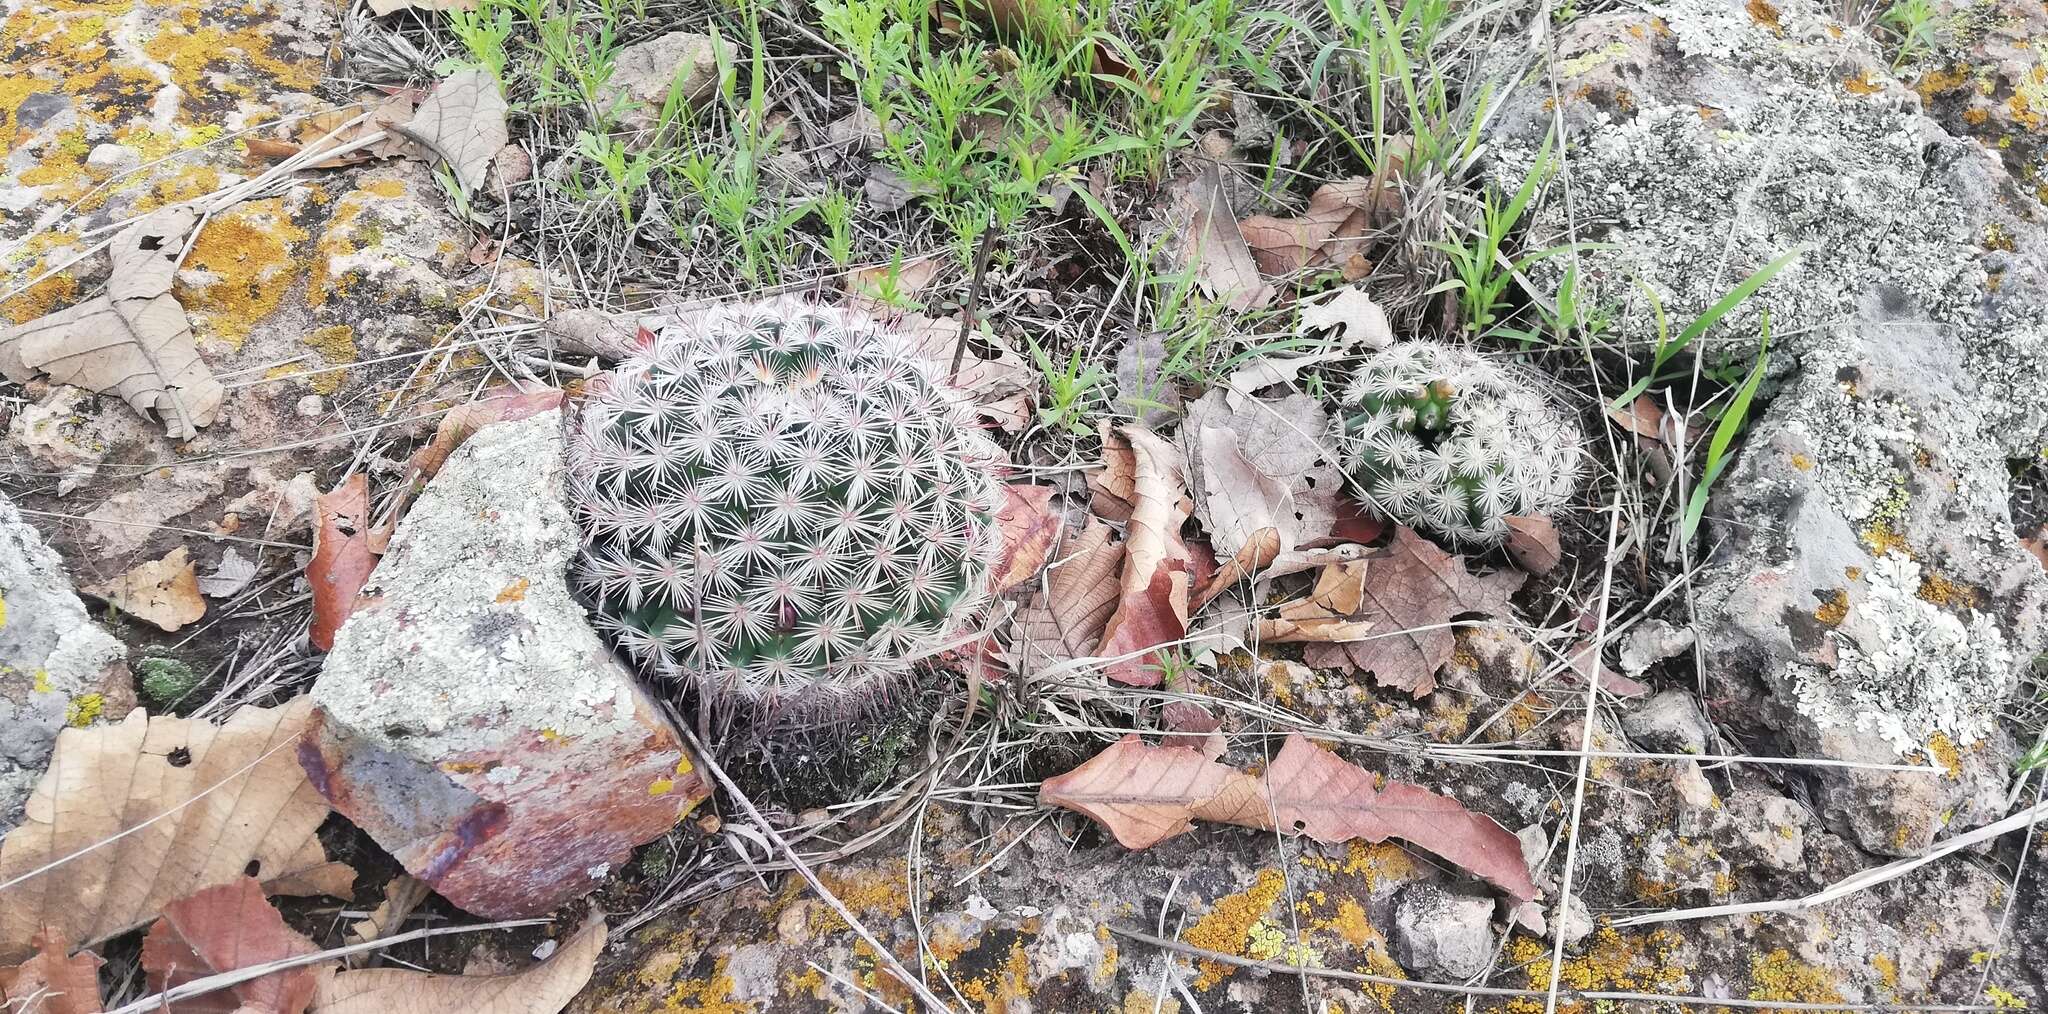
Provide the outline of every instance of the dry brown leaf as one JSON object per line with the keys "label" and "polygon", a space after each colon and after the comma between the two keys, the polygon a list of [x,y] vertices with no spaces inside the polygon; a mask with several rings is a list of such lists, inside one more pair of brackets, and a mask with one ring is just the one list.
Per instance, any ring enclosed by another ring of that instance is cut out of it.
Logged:
{"label": "dry brown leaf", "polygon": [[104,1009],[100,994],[97,969],[105,962],[90,950],[69,957],[69,945],[61,931],[52,930],[34,935],[32,943],[37,953],[17,966],[0,968],[0,1010],[13,1014],[98,1014]]}
{"label": "dry brown leaf", "polygon": [[1029,665],[1057,664],[1094,655],[1103,630],[1118,601],[1118,576],[1124,548],[1111,540],[1111,529],[1098,521],[1090,525],[1046,572],[1046,588],[1018,613],[1014,625],[1012,654]]}
{"label": "dry brown leaf", "polygon": [[1148,745],[1131,733],[1075,769],[1042,782],[1039,802],[1078,811],[1105,826],[1126,848],[1143,849],[1191,830],[1194,818],[1255,827],[1270,827],[1269,806],[1259,779],[1204,757],[1199,751]]}
{"label": "dry brown leaf", "polygon": [[1190,603],[1190,611],[1198,611],[1232,585],[1255,575],[1269,567],[1282,557],[1280,532],[1275,528],[1265,528],[1254,533],[1235,556],[1218,568],[1205,580],[1197,580],[1197,591]]}
{"label": "dry brown leaf", "polygon": [[1390,546],[1363,560],[1325,568],[1310,596],[1281,607],[1279,618],[1262,621],[1259,634],[1267,641],[1308,641],[1303,660],[1313,667],[1349,667],[1373,673],[1378,683],[1422,697],[1435,688],[1435,674],[1454,651],[1453,618],[1467,614],[1501,614],[1526,575],[1508,570],[1478,577],[1466,570],[1464,558],[1449,555],[1408,528],[1401,528]]}
{"label": "dry brown leaf", "polygon": [[869,314],[886,314],[891,305],[883,299],[884,293],[892,293],[900,299],[914,297],[936,278],[944,264],[939,256],[926,256],[898,263],[855,269],[847,273],[843,283],[850,304]]}
{"label": "dry brown leaf", "polygon": [[1538,895],[1516,837],[1491,818],[1471,811],[1455,800],[1403,781],[1381,779],[1298,734],[1291,734],[1264,776],[1281,828],[1329,844],[1358,840],[1377,843],[1393,836],[1429,851],[1502,888],[1518,900],[1530,900]]}
{"label": "dry brown leaf", "polygon": [[1204,161],[1202,170],[1178,184],[1168,211],[1170,234],[1181,237],[1176,268],[1192,268],[1196,280],[1209,297],[1237,312],[1268,306],[1274,298],[1275,289],[1263,279],[1229,204],[1216,161]]}
{"label": "dry brown leaf", "polygon": [[1346,286],[1327,296],[1304,302],[1297,333],[1302,335],[1327,331],[1331,340],[1341,346],[1359,346],[1371,350],[1382,349],[1394,343],[1395,338],[1385,311],[1360,286]]}
{"label": "dry brown leaf", "polygon": [[607,936],[603,916],[595,915],[573,935],[565,939],[545,961],[515,973],[473,976],[439,975],[405,969],[374,969],[339,972],[320,982],[312,1010],[316,1014],[447,1014],[464,1011],[473,1014],[558,1014],[588,983]]}
{"label": "dry brown leaf", "polygon": [[1381,221],[1398,211],[1399,192],[1388,187],[1376,187],[1366,178],[1352,178],[1323,185],[1312,194],[1307,208],[1300,217],[1284,219],[1265,215],[1249,216],[1241,222],[1241,232],[1262,272],[1269,276],[1286,276],[1310,266],[1345,263],[1354,255],[1362,256],[1365,236]]}
{"label": "dry brown leaf", "polygon": [[499,83],[487,70],[472,69],[459,71],[440,81],[420,104],[409,121],[391,128],[432,150],[450,168],[465,193],[474,193],[483,188],[492,160],[510,139],[506,123],[507,106]]}
{"label": "dry brown leaf", "polygon": [[[1081,39],[1081,27],[1070,11],[1070,5],[1052,0],[982,0],[981,3],[966,5],[966,13],[979,16],[999,33],[1028,36],[1056,51],[1063,51]],[[1092,71],[1096,74],[1121,77],[1143,87],[1157,99],[1158,92],[1119,50],[1128,50],[1128,45],[1097,35],[1090,38]]]}
{"label": "dry brown leaf", "polygon": [[[252,877],[241,877],[234,881],[210,887],[166,905],[161,917],[143,939],[142,964],[153,992],[162,992],[204,977],[319,952],[308,938],[290,929],[266,897],[261,884]],[[317,978],[315,966],[301,965],[166,1005],[170,1014],[301,1014],[313,1000]]]}
{"label": "dry brown leaf", "polygon": [[240,707],[222,725],[133,711],[119,724],[65,729],[59,734],[50,766],[26,804],[25,820],[0,842],[0,963],[21,959],[35,934],[52,926],[86,947],[147,922],[172,900],[252,873],[276,891],[286,881],[345,896],[353,872],[329,862],[315,833],[330,810],[299,764],[296,749],[311,710],[310,698],[300,697],[276,709]]}
{"label": "dry brown leaf", "polygon": [[1325,537],[1336,520],[1336,498],[1344,480],[1321,444],[1329,424],[1325,412],[1315,400],[1299,393],[1273,402],[1242,399],[1232,408],[1228,392],[1213,390],[1189,406],[1182,434],[1189,463],[1189,484],[1194,494],[1195,513],[1212,537],[1220,556],[1239,557],[1252,534],[1272,528],[1280,537],[1282,554]]}
{"label": "dry brown leaf", "polygon": [[1098,654],[1107,657],[1133,655],[1109,665],[1104,672],[1109,678],[1133,686],[1153,686],[1159,684],[1159,658],[1147,650],[1178,641],[1186,635],[1192,579],[1192,560],[1179,532],[1186,518],[1183,468],[1178,450],[1143,427],[1129,426],[1123,430],[1133,450],[1135,503],[1127,525],[1118,606],[1105,628]]}
{"label": "dry brown leaf", "polygon": [[278,161],[298,155],[310,148],[314,154],[341,149],[380,131],[392,131],[395,135],[374,144],[311,163],[308,169],[343,168],[376,160],[406,156],[423,157],[423,152],[416,144],[395,132],[396,128],[410,121],[414,113],[414,92],[402,90],[388,95],[369,95],[362,100],[368,111],[355,107],[342,107],[315,114],[299,121],[296,142],[247,137],[244,142],[249,155],[259,159]]}
{"label": "dry brown leaf", "polygon": [[989,589],[992,594],[998,594],[1032,579],[1044,568],[1048,554],[1063,525],[1062,517],[1050,508],[1054,487],[1026,484],[1013,484],[1003,487],[1004,502],[997,515],[998,525],[1003,534],[1001,555],[990,572]]}
{"label": "dry brown leaf", "polygon": [[1190,830],[1195,819],[1308,836],[1327,844],[1358,840],[1378,842],[1394,836],[1445,858],[1524,901],[1538,896],[1516,838],[1489,817],[1471,812],[1454,800],[1399,780],[1380,785],[1378,777],[1293,733],[1262,778],[1253,776],[1206,758],[1196,750],[1147,745],[1132,733],[1077,768],[1042,783],[1039,801],[1077,811],[1099,822],[1129,849],[1145,848]]}
{"label": "dry brown leaf", "polygon": [[[975,328],[956,372],[953,361],[961,334],[961,324],[956,318],[933,318],[915,313],[904,313],[887,319],[888,328],[902,353],[924,361],[971,401],[978,415],[1011,432],[1021,432],[1032,420],[1031,400],[1040,374],[1003,340],[983,327]],[[982,355],[983,346],[995,350],[994,356]]]}
{"label": "dry brown leaf", "polygon": [[82,589],[85,593],[102,599],[124,612],[150,623],[167,632],[174,632],[204,616],[206,605],[186,549],[181,546],[160,559],[141,563],[119,578]]}
{"label": "dry brown leaf", "polygon": [[22,383],[41,373],[51,381],[96,392],[114,391],[139,413],[157,418],[172,439],[189,439],[214,420],[226,391],[200,357],[185,312],[170,291],[185,238],[197,221],[194,211],[172,207],[158,210],[118,233],[111,245],[112,270],[105,294],[0,333],[0,375]]}
{"label": "dry brown leaf", "polygon": [[1553,523],[1546,517],[1532,516],[1526,517],[1514,516],[1506,519],[1509,531],[1506,543],[1506,550],[1516,563],[1531,574],[1540,575],[1546,574],[1561,562],[1562,556],[1558,534]]}
{"label": "dry brown leaf", "polygon": [[313,595],[313,620],[309,635],[312,646],[323,652],[331,649],[335,633],[354,610],[358,595],[379,561],[370,544],[370,508],[366,476],[359,473],[349,476],[339,487],[315,499],[314,549],[305,573]]}
{"label": "dry brown leaf", "polygon": [[1653,441],[1661,441],[1664,413],[1648,395],[1640,395],[1626,408],[1611,406],[1607,412],[1608,418],[1617,425],[1639,437]]}

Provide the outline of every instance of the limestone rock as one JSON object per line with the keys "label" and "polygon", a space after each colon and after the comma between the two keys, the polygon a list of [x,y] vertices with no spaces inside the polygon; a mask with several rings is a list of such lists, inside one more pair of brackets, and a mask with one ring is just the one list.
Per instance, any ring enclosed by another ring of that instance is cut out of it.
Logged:
{"label": "limestone rock", "polygon": [[603,644],[568,589],[565,572],[581,538],[564,502],[561,413],[487,427],[460,447],[407,514],[364,594],[369,600],[344,624],[314,690],[316,733],[301,750],[301,761],[331,803],[439,893],[470,912],[493,918],[538,915],[590,890],[635,847],[667,831],[709,791],[664,715]]}
{"label": "limestone rock", "polygon": [[1646,749],[1656,752],[1704,754],[1713,734],[1692,693],[1673,690],[1658,693],[1625,711],[1622,717],[1622,727],[1633,740]]}
{"label": "limestone rock", "polygon": [[1464,980],[1485,971],[1492,959],[1495,942],[1491,919],[1496,904],[1489,898],[1455,895],[1433,884],[1415,884],[1403,890],[1394,911],[1393,942],[1395,959],[1412,971],[1445,975],[1452,981]]}
{"label": "limestone rock", "polygon": [[21,813],[21,807],[48,760],[58,732],[68,724],[84,725],[97,720],[118,720],[135,706],[124,646],[92,621],[73,589],[59,557],[22,518],[10,499],[0,494],[0,834],[14,826]]}
{"label": "limestone rock", "polygon": [[683,100],[692,104],[708,98],[718,86],[717,45],[711,37],[695,33],[676,31],[629,46],[619,51],[608,86],[614,98],[627,101],[621,122],[638,131],[654,127],[672,86],[680,87]]}

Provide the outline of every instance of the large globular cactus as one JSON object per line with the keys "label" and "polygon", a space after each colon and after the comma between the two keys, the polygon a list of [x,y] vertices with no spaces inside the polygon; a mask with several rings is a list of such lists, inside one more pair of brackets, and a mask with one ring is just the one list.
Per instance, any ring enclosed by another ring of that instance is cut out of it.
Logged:
{"label": "large globular cactus", "polygon": [[1392,519],[1470,545],[1498,543],[1508,532],[1507,517],[1547,513],[1566,502],[1575,488],[1583,455],[1579,428],[1539,391],[1530,377],[1462,348],[1421,341],[1396,344],[1370,357],[1343,392],[1342,448],[1349,473],[1374,506]]}
{"label": "large globular cactus", "polygon": [[653,674],[696,686],[707,698],[794,710],[867,703],[955,633],[982,600],[990,558],[999,546],[990,446],[937,378],[873,321],[840,311],[785,299],[715,308],[702,318],[665,328],[641,357],[625,363],[586,399],[569,453],[573,499],[586,542],[575,572],[601,630]]}

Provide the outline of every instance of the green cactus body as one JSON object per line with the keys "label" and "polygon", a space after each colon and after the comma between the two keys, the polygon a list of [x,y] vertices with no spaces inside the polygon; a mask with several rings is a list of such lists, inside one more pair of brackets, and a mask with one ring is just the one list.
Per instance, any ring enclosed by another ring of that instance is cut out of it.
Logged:
{"label": "green cactus body", "polygon": [[989,562],[999,546],[997,487],[986,466],[994,450],[920,360],[901,352],[892,337],[864,318],[791,300],[714,308],[704,318],[665,329],[642,355],[599,384],[581,409],[569,455],[572,499],[586,539],[575,573],[600,628],[647,671],[698,687],[707,697],[791,709],[864,702],[908,672],[909,663],[941,647],[982,601]]}
{"label": "green cactus body", "polygon": [[1579,428],[1538,391],[1532,378],[1461,348],[1426,342],[1399,343],[1372,356],[1343,392],[1343,447],[1348,470],[1375,508],[1390,519],[1468,544],[1495,544],[1508,534],[1507,517],[1547,513],[1567,502],[1575,488],[1582,457]]}

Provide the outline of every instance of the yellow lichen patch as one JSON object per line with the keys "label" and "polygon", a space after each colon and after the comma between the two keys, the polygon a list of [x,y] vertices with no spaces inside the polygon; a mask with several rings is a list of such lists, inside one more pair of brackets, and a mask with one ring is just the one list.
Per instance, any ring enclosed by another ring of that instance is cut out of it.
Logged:
{"label": "yellow lichen patch", "polygon": [[[279,198],[246,202],[212,218],[200,233],[184,266],[211,279],[207,284],[175,284],[174,293],[194,319],[200,337],[223,341],[238,348],[256,325],[276,311],[288,291],[297,266],[292,246],[308,236],[289,219]],[[352,333],[315,333],[305,338],[330,363],[353,363]],[[316,391],[329,394],[341,384],[339,371],[328,375],[316,375],[312,383]]]}
{"label": "yellow lichen patch", "polygon": [[1012,942],[1007,959],[1003,965],[992,969],[983,976],[960,985],[961,996],[981,1005],[986,1014],[1005,1014],[1012,1009],[1011,1001],[1021,1001],[1027,1007],[1032,995],[1029,980],[1030,963],[1020,939]]}
{"label": "yellow lichen patch", "polygon": [[1861,539],[1874,555],[1880,556],[1893,552],[1899,552],[1909,556],[1913,555],[1904,537],[1897,533],[1886,521],[1876,521],[1866,526],[1860,534]]}
{"label": "yellow lichen patch", "polygon": [[1745,9],[1756,22],[1777,34],[1782,34],[1782,27],[1780,19],[1780,11],[1765,0],[1748,0]]}
{"label": "yellow lichen patch", "polygon": [[1968,81],[1969,75],[1966,69],[1960,65],[1954,65],[1949,67],[1928,72],[1922,75],[1912,86],[1924,99],[1932,99],[1937,96],[1964,86]]}
{"label": "yellow lichen patch", "polygon": [[1291,667],[1281,663],[1273,663],[1265,666],[1266,682],[1275,702],[1283,707],[1293,707],[1295,702],[1291,677]]}
{"label": "yellow lichen patch", "polygon": [[734,984],[727,970],[728,958],[721,957],[716,960],[712,975],[699,979],[685,979],[674,986],[661,1009],[662,1014],[749,1014],[760,1009],[755,1003],[731,1000]]}
{"label": "yellow lichen patch", "polygon": [[1838,588],[1814,611],[1815,619],[1824,626],[1831,628],[1838,627],[1846,618],[1850,604],[1847,590]]}
{"label": "yellow lichen patch", "polygon": [[[1794,959],[1787,950],[1782,948],[1765,955],[1752,955],[1750,999],[1807,1003],[1843,1003],[1844,998],[1837,988],[1835,974]],[[1766,1014],[1790,1014],[1782,1009],[1768,1009]]]}
{"label": "yellow lichen patch", "polygon": [[1179,1014],[1181,1007],[1179,1000],[1157,996],[1142,988],[1135,988],[1125,995],[1119,1014]]}
{"label": "yellow lichen patch", "polygon": [[[820,880],[846,907],[858,916],[877,916],[895,919],[908,911],[910,901],[907,891],[907,870],[905,861],[898,860],[879,868],[863,868],[845,872],[827,869],[819,871]],[[847,923],[827,906],[819,906],[812,929],[816,932],[830,932],[847,928]]]}
{"label": "yellow lichen patch", "polygon": [[[137,200],[136,208],[141,211],[153,210],[164,206],[191,201],[218,191],[222,184],[220,173],[212,167],[195,165],[185,167],[155,182],[148,191]],[[209,226],[209,230],[220,221],[216,218]]]}
{"label": "yellow lichen patch", "polygon": [[1953,608],[1975,608],[1982,602],[1982,596],[1977,590],[1967,585],[1957,583],[1946,577],[1930,572],[1923,577],[1917,592],[1918,597],[1933,604]]}
{"label": "yellow lichen patch", "polygon": [[[322,62],[312,58],[281,59],[272,54],[273,40],[260,22],[244,28],[228,28],[212,24],[196,24],[200,19],[194,16],[190,22],[166,23],[142,47],[149,57],[170,67],[173,81],[190,95],[203,96],[219,94],[248,97],[251,89],[240,81],[254,71],[284,89],[310,92],[319,82]],[[190,7],[184,13],[198,13]],[[220,80],[217,86],[208,79]]]}
{"label": "yellow lichen patch", "polygon": [[[1188,944],[1206,950],[1242,956],[1250,944],[1253,931],[1285,890],[1286,878],[1279,870],[1267,869],[1260,872],[1255,883],[1246,890],[1218,899],[1207,914],[1186,932],[1185,939]],[[1199,961],[1196,988],[1205,991],[1212,989],[1235,971],[1235,967],[1221,962],[1205,959]]]}
{"label": "yellow lichen patch", "polygon": [[71,699],[67,704],[66,717],[66,724],[75,728],[82,728],[89,725],[100,716],[105,704],[103,695],[96,693],[87,693]]}
{"label": "yellow lichen patch", "polygon": [[[1678,951],[1683,938],[1672,930],[1657,930],[1644,935],[1626,935],[1611,927],[1603,927],[1596,932],[1580,957],[1566,957],[1560,964],[1559,982],[1575,990],[1608,990],[1674,993],[1687,979],[1686,971],[1678,964]],[[1550,949],[1543,942],[1519,933],[1509,942],[1508,955],[1525,974],[1528,988],[1548,989],[1550,974]],[[1581,1014],[1586,1009],[1582,1003],[1559,1003],[1558,1010]],[[1537,999],[1535,1009],[1542,1010],[1542,1002]],[[1520,1009],[1510,1003],[1510,1010]]]}
{"label": "yellow lichen patch", "polygon": [[359,190],[380,197],[391,199],[401,198],[407,194],[404,183],[400,180],[394,178],[368,181],[361,183]]}
{"label": "yellow lichen patch", "polygon": [[1813,460],[1805,454],[1795,453],[1790,456],[1791,466],[1801,472],[1809,472],[1814,466]]}
{"label": "yellow lichen patch", "polygon": [[784,991],[797,995],[809,995],[812,999],[826,1000],[826,980],[817,967],[808,967],[802,972],[786,976],[782,983]]}
{"label": "yellow lichen patch", "polygon": [[[0,304],[0,311],[15,324],[23,324],[71,304],[76,300],[78,287],[76,280],[67,273],[60,273],[35,283],[19,294]],[[40,271],[31,271],[31,277]]]}
{"label": "yellow lichen patch", "polygon": [[1317,928],[1329,930],[1354,947],[1364,948],[1376,945],[1384,946],[1384,937],[1371,923],[1369,915],[1356,899],[1346,898],[1339,902],[1336,913],[1327,919],[1321,920],[1314,924]]}
{"label": "yellow lichen patch", "polygon": [[84,163],[90,149],[82,130],[75,129],[59,134],[54,144],[43,155],[37,165],[21,173],[18,180],[24,185],[45,188],[42,195],[46,200],[72,201],[84,196],[94,182]]}
{"label": "yellow lichen patch", "polygon": [[1895,1001],[1898,997],[1897,989],[1899,980],[1899,973],[1896,963],[1890,956],[1879,954],[1870,956],[1869,963],[1878,972],[1880,983]]}
{"label": "yellow lichen patch", "polygon": [[1854,95],[1868,95],[1873,94],[1881,90],[1881,84],[1871,79],[1868,69],[1863,67],[1855,75],[1846,77],[1842,81],[1844,90]]}
{"label": "yellow lichen patch", "polygon": [[[334,325],[315,329],[307,333],[301,340],[319,354],[327,367],[306,375],[307,383],[313,392],[329,396],[341,387],[347,375],[347,370],[336,368],[354,364],[356,357],[352,328],[347,325]],[[518,596],[523,598],[524,589],[520,588]],[[501,597],[498,601],[502,602],[514,600]]]}
{"label": "yellow lichen patch", "polygon": [[1943,768],[1951,779],[1960,779],[1962,772],[1960,752],[1953,741],[1944,733],[1937,732],[1929,740],[1926,750],[1929,757]]}

